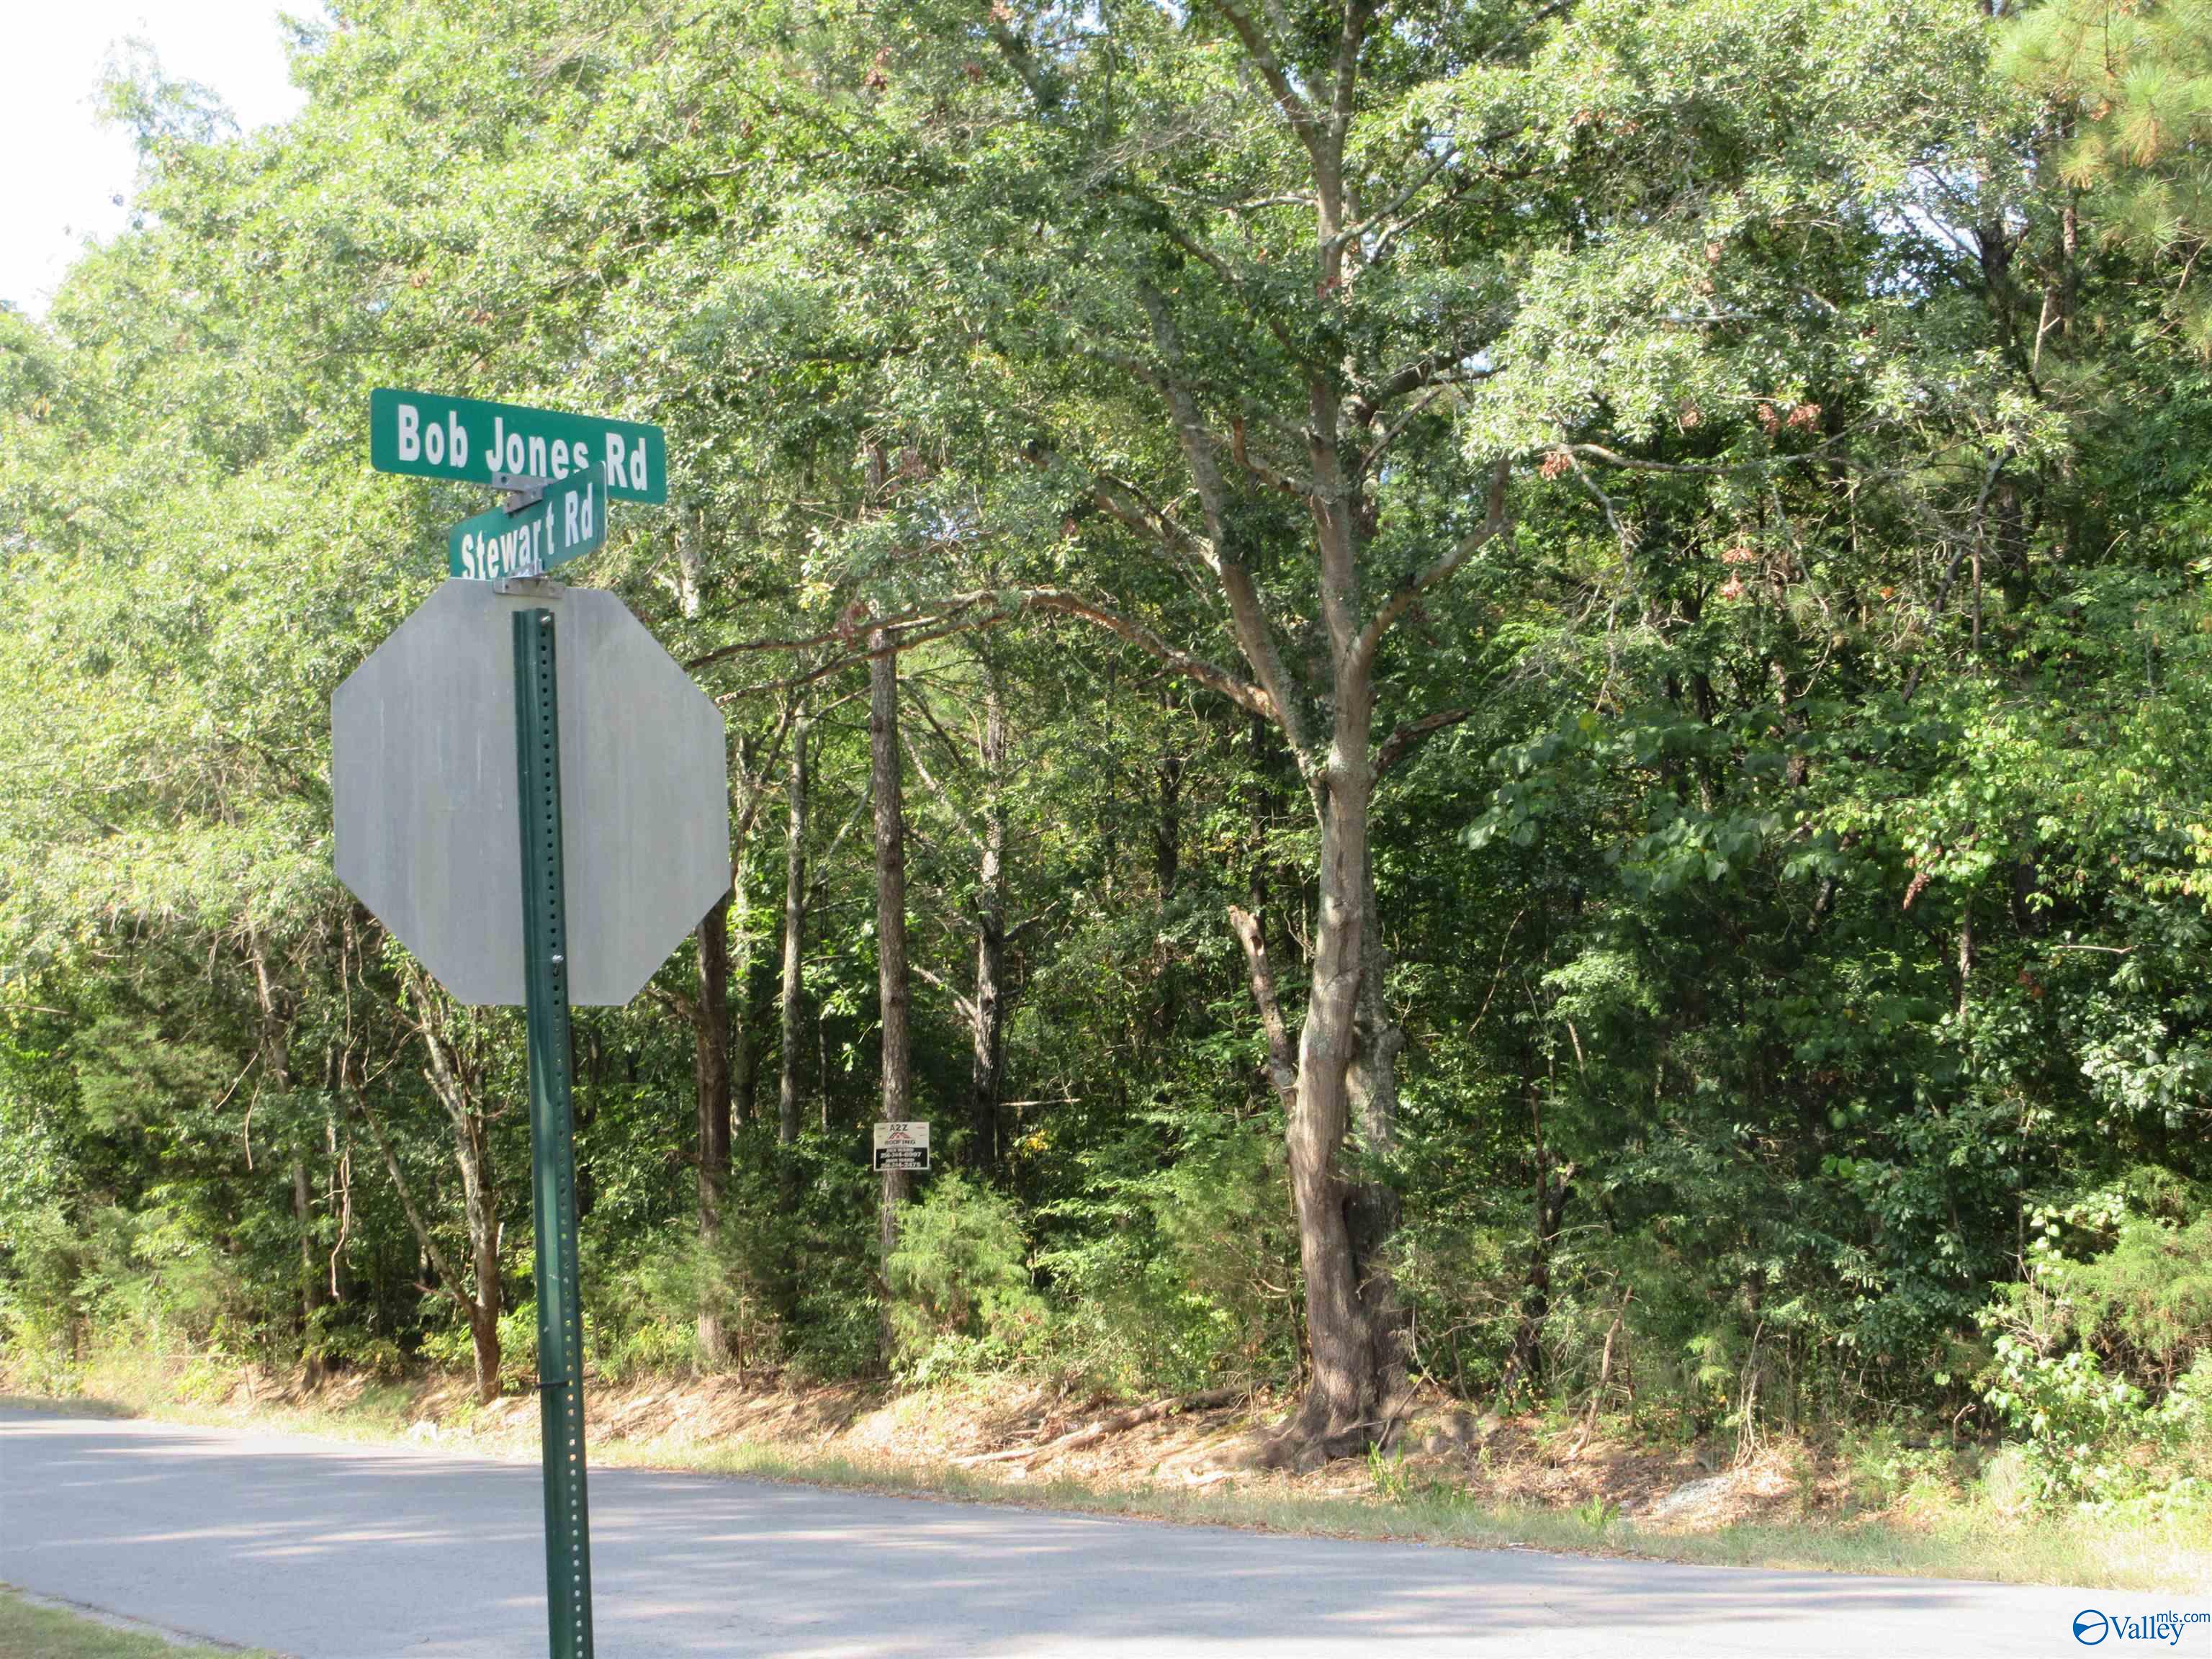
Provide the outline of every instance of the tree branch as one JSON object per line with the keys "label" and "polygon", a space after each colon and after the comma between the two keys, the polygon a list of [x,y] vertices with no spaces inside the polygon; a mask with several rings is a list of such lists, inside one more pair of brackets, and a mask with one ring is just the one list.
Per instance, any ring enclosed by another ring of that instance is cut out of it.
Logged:
{"label": "tree branch", "polygon": [[1227,908],[1231,924],[1247,959],[1251,989],[1261,1017],[1267,1049],[1267,1065],[1270,1079],[1286,1110],[1295,1109],[1298,1078],[1296,1060],[1280,1006],[1261,926],[1256,915],[1233,905]]}
{"label": "tree branch", "polygon": [[1318,165],[1322,154],[1322,134],[1310,106],[1291,82],[1264,28],[1256,18],[1230,0],[1211,0],[1214,7],[1230,24],[1294,130]]}
{"label": "tree branch", "polygon": [[[837,625],[805,638],[765,637],[730,643],[690,659],[683,665],[688,672],[695,672],[744,653],[774,651],[802,651],[830,643],[850,644],[860,630],[842,618]],[[870,623],[870,626],[891,633],[932,625],[994,598],[987,589],[954,596]]]}
{"label": "tree branch", "polygon": [[1470,708],[1456,708],[1435,713],[1398,726],[1378,749],[1372,772],[1378,781],[1431,734],[1468,720],[1475,711]]}
{"label": "tree branch", "polygon": [[433,1268],[455,1300],[465,1307],[472,1305],[473,1301],[426,1222],[406,1182],[394,1152],[364,1092],[357,1089],[347,1090],[356,1112],[364,1121],[388,1171],[404,1215]]}
{"label": "tree branch", "polygon": [[1494,466],[1485,520],[1449,551],[1425,569],[1406,579],[1396,587],[1360,632],[1355,645],[1355,660],[1362,666],[1370,665],[1384,636],[1420,596],[1455,575],[1477,551],[1505,527],[1504,495],[1510,465],[1501,459]]}
{"label": "tree branch", "polygon": [[1029,607],[1085,618],[1135,644],[1186,676],[1251,712],[1279,725],[1284,720],[1271,692],[1175,646],[1146,627],[1084,596],[1060,589],[1036,589],[1024,595]]}
{"label": "tree branch", "polygon": [[930,791],[945,808],[958,830],[979,853],[983,849],[983,842],[969,817],[953,800],[928,769],[916,745],[906,732],[902,729],[900,733],[901,746]]}
{"label": "tree branch", "polygon": [[962,1016],[973,1027],[980,1024],[975,1005],[970,998],[963,994],[940,975],[927,967],[917,963],[909,963],[909,969],[944,993],[952,1001]]}
{"label": "tree branch", "polygon": [[[1305,744],[1302,711],[1289,694],[1288,678],[1249,572],[1230,551],[1225,490],[1212,451],[1212,440],[1201,421],[1194,395],[1178,377],[1167,374],[1160,380],[1207,525],[1207,560],[1227,599],[1235,635],[1271,707],[1264,712],[1282,729],[1301,773],[1310,775],[1312,763]],[[1171,370],[1181,364],[1180,340],[1164,298],[1147,283],[1139,288],[1139,298],[1152,324],[1157,349]]]}

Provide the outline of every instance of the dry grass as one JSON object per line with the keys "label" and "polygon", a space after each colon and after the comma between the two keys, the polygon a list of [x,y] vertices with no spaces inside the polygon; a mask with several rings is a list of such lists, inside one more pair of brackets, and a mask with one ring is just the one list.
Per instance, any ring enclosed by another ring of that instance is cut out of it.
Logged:
{"label": "dry grass", "polygon": [[[1395,1456],[1292,1474],[1250,1470],[1236,1455],[1270,1401],[1165,1419],[1030,1468],[1016,1461],[963,1467],[955,1460],[997,1448],[1039,1443],[1089,1419],[1088,1403],[1007,1380],[899,1395],[848,1384],[784,1388],[720,1378],[649,1381],[592,1393],[592,1455],[599,1463],[699,1471],[819,1486],[1314,1535],[1415,1540],[1470,1547],[1523,1547],[1710,1564],[2084,1586],[2197,1595],[2212,1591],[2212,1510],[2196,1509],[2008,1512],[1956,1471],[1941,1474],[1926,1459],[1910,1478],[1875,1491],[1848,1453],[1782,1442],[1740,1463],[1690,1446],[1654,1446],[1623,1434],[1590,1436],[1531,1419],[1479,1418],[1434,1401]],[[535,1398],[514,1395],[480,1407],[461,1382],[336,1386],[310,1396],[234,1370],[138,1368],[87,1378],[107,1410],[369,1441],[404,1440],[470,1455],[536,1456]]]}

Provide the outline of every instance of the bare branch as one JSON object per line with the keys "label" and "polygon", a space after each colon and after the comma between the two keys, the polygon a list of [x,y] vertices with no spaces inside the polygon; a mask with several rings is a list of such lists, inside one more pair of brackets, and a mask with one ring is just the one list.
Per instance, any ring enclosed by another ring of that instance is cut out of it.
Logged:
{"label": "bare branch", "polygon": [[995,9],[986,27],[1000,54],[1034,98],[1040,109],[1048,112],[1056,110],[1060,101],[1060,90],[1055,76],[1040,63],[1024,40],[998,20]]}
{"label": "bare branch", "polygon": [[1322,154],[1322,134],[1311,106],[1291,82],[1263,26],[1249,12],[1230,0],[1211,0],[1214,7],[1231,25],[1291,125],[1318,165]]}
{"label": "bare branch", "polygon": [[1431,385],[1397,420],[1388,426],[1379,439],[1356,460],[1352,471],[1354,479],[1363,477],[1395,441],[1442,393],[1444,388],[1440,385]]}
{"label": "bare branch", "polygon": [[1249,711],[1281,725],[1283,720],[1269,691],[1177,647],[1150,629],[1096,601],[1064,589],[1031,589],[1024,597],[1032,608],[1085,618],[1127,640],[1190,678],[1230,699]]}
{"label": "bare branch", "polygon": [[945,808],[958,830],[979,852],[982,850],[982,839],[965,811],[961,809],[928,769],[916,745],[904,730],[900,732],[901,744],[915,769],[930,791]]}
{"label": "bare branch", "polygon": [[[766,637],[734,642],[716,648],[685,662],[686,671],[694,672],[741,654],[770,651],[801,651],[828,644],[850,644],[860,630],[849,623],[842,623],[811,636],[800,638]],[[994,596],[985,589],[965,594],[957,595],[881,619],[872,619],[869,625],[892,633],[928,626],[990,599]]]}
{"label": "bare branch", "polygon": [[[1230,551],[1225,489],[1213,453],[1213,441],[1200,417],[1195,398],[1179,378],[1164,374],[1160,380],[1207,525],[1207,560],[1228,602],[1234,634],[1271,707],[1265,713],[1282,728],[1302,773],[1310,769],[1300,708],[1289,695],[1287,675],[1249,572]],[[1181,364],[1181,342],[1164,298],[1147,284],[1139,289],[1139,298],[1151,319],[1161,358],[1173,369]]]}
{"label": "bare branch", "polygon": [[941,976],[927,967],[916,963],[909,963],[909,969],[941,991],[952,1001],[962,1016],[972,1027],[979,1023],[976,1008],[973,1000],[961,993]]}
{"label": "bare branch", "polygon": [[1569,443],[1554,447],[1577,459],[1588,458],[1622,470],[1652,473],[1706,476],[1770,471],[1777,467],[1801,464],[1818,459],[1824,453],[1843,441],[1843,434],[1838,434],[1806,451],[1734,463],[1665,463],[1623,455],[1605,447],[1589,443]]}
{"label": "bare branch", "polygon": [[1335,240],[1339,246],[1347,246],[1380,224],[1390,220],[1444,170],[1456,154],[1455,148],[1437,158],[1410,183],[1406,185],[1382,208],[1368,215],[1339,232]]}
{"label": "bare branch", "polygon": [[383,1160],[404,1214],[424,1255],[456,1302],[465,1307],[472,1304],[464,1280],[456,1273],[419,1208],[392,1149],[363,1091],[349,1087],[347,1091],[356,1114],[363,1121]]}
{"label": "bare branch", "polygon": [[1368,25],[1382,0],[1346,0],[1333,71],[1329,134],[1332,153],[1340,155],[1354,114],[1358,66],[1358,58]]}

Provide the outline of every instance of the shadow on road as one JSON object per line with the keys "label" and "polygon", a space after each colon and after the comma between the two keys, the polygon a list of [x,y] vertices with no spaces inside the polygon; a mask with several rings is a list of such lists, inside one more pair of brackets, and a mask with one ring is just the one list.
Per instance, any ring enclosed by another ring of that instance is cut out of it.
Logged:
{"label": "shadow on road", "polygon": [[[813,1659],[935,1655],[1425,1654],[1478,1651],[1882,1654],[2044,1651],[2069,1593],[1273,1536],[610,1468],[591,1478],[599,1649],[603,1656],[765,1654]],[[511,1656],[539,1650],[543,1638],[540,1491],[535,1468],[315,1442],[0,1412],[0,1579],[173,1626],[307,1656]]]}

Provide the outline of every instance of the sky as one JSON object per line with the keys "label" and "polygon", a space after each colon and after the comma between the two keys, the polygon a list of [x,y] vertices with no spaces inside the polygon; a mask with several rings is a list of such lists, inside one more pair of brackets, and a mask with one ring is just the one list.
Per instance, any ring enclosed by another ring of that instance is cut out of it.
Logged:
{"label": "sky", "polygon": [[22,8],[9,20],[9,50],[0,53],[0,154],[14,158],[0,181],[0,298],[38,314],[87,237],[106,238],[122,228],[136,171],[136,155],[127,133],[102,125],[96,117],[96,90],[110,54],[118,43],[134,36],[149,42],[167,75],[213,87],[246,129],[286,118],[299,108],[302,95],[289,82],[277,13],[318,15],[316,0],[43,0]]}

